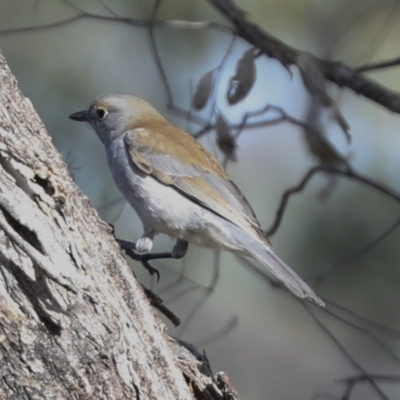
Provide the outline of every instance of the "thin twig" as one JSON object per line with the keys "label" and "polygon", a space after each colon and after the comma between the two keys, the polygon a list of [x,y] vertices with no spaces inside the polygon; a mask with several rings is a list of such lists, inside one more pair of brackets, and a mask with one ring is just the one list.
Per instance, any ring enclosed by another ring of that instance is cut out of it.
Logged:
{"label": "thin twig", "polygon": [[[247,112],[243,115],[241,121],[238,123],[230,124],[231,129],[236,130],[236,136],[241,133],[244,128],[247,130],[276,125],[283,122],[287,122],[291,124],[303,128],[306,132],[317,132],[312,126],[290,115],[281,107],[271,104],[267,104],[267,105],[258,110]],[[216,129],[216,125],[207,123],[203,125],[203,126],[200,130],[193,134],[194,137],[198,139],[210,131]],[[252,122],[248,122],[249,118],[257,117],[270,111],[275,111],[278,115],[277,117],[269,119]],[[185,118],[189,115],[182,112],[181,117]],[[199,120],[199,124],[201,124]]]}
{"label": "thin twig", "polygon": [[319,327],[335,345],[340,351],[347,359],[353,367],[360,371],[363,376],[365,376],[365,379],[382,399],[389,400],[385,393],[381,390],[374,380],[371,374],[367,373],[366,371],[353,357],[344,347],[337,337],[329,330],[315,314],[315,313],[311,311],[308,304],[303,301],[298,301],[304,308],[314,321]]}
{"label": "thin twig", "polygon": [[[392,383],[393,382],[400,382],[400,376],[398,375],[386,375],[374,374],[369,376],[375,380],[379,380],[380,381]],[[363,375],[356,375],[358,376],[354,376],[342,379],[339,381],[350,382],[362,382],[366,380],[366,377]]]}
{"label": "thin twig", "polygon": [[374,71],[382,69],[391,67],[398,66],[400,65],[400,57],[397,57],[392,59],[384,61],[373,63],[368,64],[355,68],[356,71],[361,72],[365,72]]}
{"label": "thin twig", "polygon": [[327,269],[326,271],[308,279],[308,281],[314,281],[317,286],[321,285],[326,279],[330,275],[339,268],[344,266],[348,262],[357,258],[370,251],[386,239],[393,232],[400,226],[400,217],[379,235],[370,242],[351,254],[340,260]]}
{"label": "thin twig", "polygon": [[104,15],[91,13],[80,10],[80,14],[74,16],[63,20],[47,24],[7,29],[0,30],[0,35],[10,35],[36,31],[40,31],[60,27],[64,25],[68,25],[83,19],[101,20],[107,22],[113,22],[127,24],[136,27],[143,28],[147,28],[151,26],[159,28],[166,28],[186,30],[206,30],[213,29],[228,33],[232,33],[232,31],[229,27],[216,23],[208,21],[197,21],[175,20],[152,20],[130,18],[118,16],[107,7],[112,16],[108,16]]}
{"label": "thin twig", "polygon": [[266,236],[271,236],[275,234],[281,223],[283,216],[285,210],[290,197],[294,194],[302,191],[305,187],[309,181],[316,173],[321,171],[321,166],[318,166],[311,168],[301,180],[299,184],[285,191],[281,199],[281,201],[276,213],[276,216],[274,221],[270,228],[266,232]]}
{"label": "thin twig", "polygon": [[163,304],[164,301],[157,295],[149,289],[141,285],[145,292],[146,296],[149,300],[151,305],[157,309],[169,319],[175,327],[179,326],[181,322],[181,320],[170,310]]}
{"label": "thin twig", "polygon": [[326,47],[331,49],[333,48],[337,48],[340,41],[345,40],[347,35],[353,30],[355,26],[371,16],[372,14],[378,12],[387,5],[383,2],[378,2],[376,3],[368,4],[365,9],[361,10],[357,15],[353,16],[351,20],[346,22],[341,26],[338,27],[337,31],[332,34],[330,39],[325,44]]}
{"label": "thin twig", "polygon": [[326,315],[328,315],[333,318],[345,325],[365,335],[370,338],[370,340],[376,344],[378,348],[379,348],[390,357],[395,364],[400,367],[400,359],[398,355],[393,351],[379,338],[375,334],[371,332],[367,329],[354,323],[343,317],[331,311],[325,307],[323,311]]}
{"label": "thin twig", "polygon": [[270,228],[265,232],[269,236],[273,235],[279,227],[290,196],[303,190],[309,181],[316,173],[320,172],[347,177],[348,179],[356,181],[372,188],[386,195],[399,202],[400,202],[400,193],[380,182],[359,173],[350,168],[341,168],[333,166],[317,165],[310,169],[301,180],[299,184],[285,191],[281,199],[280,204],[276,213],[276,217]]}
{"label": "thin twig", "polygon": [[[6,29],[0,30],[0,35],[4,36],[7,35],[23,33],[28,33],[36,31],[40,31],[60,27],[64,25],[72,24],[80,20],[91,18],[87,15],[81,14],[64,20],[51,23],[38,26],[31,26],[16,28]],[[103,18],[99,16],[98,20],[99,19],[109,20],[109,17],[103,17]]]}
{"label": "thin twig", "polygon": [[340,310],[350,315],[364,323],[365,323],[376,329],[377,329],[383,332],[383,333],[393,335],[397,337],[397,340],[400,336],[400,331],[394,329],[370,320],[347,308],[331,300],[324,298],[324,300],[327,304]]}
{"label": "thin twig", "polygon": [[220,265],[221,251],[214,251],[214,261],[213,266],[214,272],[211,280],[209,285],[205,289],[204,295],[193,308],[190,313],[190,314],[185,320],[180,329],[179,335],[182,335],[185,331],[199,310],[203,307],[205,303],[213,293],[219,281],[219,273]]}
{"label": "thin twig", "polygon": [[161,61],[161,58],[158,51],[154,34],[154,22],[158,11],[161,4],[162,0],[156,0],[152,13],[151,17],[148,31],[150,40],[152,53],[162,80],[163,84],[167,97],[167,104],[169,105],[173,104],[173,98],[171,89],[168,81],[167,76]]}
{"label": "thin twig", "polygon": [[[379,7],[376,13],[384,14],[385,12],[384,19],[380,23],[376,30],[376,34],[370,40],[366,40],[364,45],[364,49],[361,54],[361,55],[357,57],[359,60],[364,59],[370,59],[375,54],[377,50],[384,41],[388,35],[390,31],[396,24],[398,20],[398,13],[400,4],[397,0],[392,2],[378,2],[378,6],[384,10],[379,10]],[[355,61],[356,64],[362,61]]]}

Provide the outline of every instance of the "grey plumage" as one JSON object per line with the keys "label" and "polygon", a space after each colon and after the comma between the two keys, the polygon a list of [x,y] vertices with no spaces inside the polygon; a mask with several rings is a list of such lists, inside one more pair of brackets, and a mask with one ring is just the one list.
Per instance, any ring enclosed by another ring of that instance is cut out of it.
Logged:
{"label": "grey plumage", "polygon": [[231,180],[217,160],[194,139],[184,131],[168,122],[145,101],[129,95],[119,94],[102,97],[93,102],[89,109],[70,115],[72,119],[89,122],[105,146],[109,165],[115,181],[119,189],[138,214],[143,224],[144,234],[136,243],[136,251],[147,252],[151,250],[154,236],[158,233],[164,233],[178,239],[177,253],[182,253],[187,247],[181,243],[187,242],[207,248],[227,250],[241,256],[248,256],[257,260],[288,287],[296,295],[323,305],[322,301],[302,279],[274,253],[249,203],[243,194]]}

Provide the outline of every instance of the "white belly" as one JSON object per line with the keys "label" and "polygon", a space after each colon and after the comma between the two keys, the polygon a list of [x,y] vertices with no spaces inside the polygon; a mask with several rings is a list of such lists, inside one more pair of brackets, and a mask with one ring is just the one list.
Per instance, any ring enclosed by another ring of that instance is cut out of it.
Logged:
{"label": "white belly", "polygon": [[164,233],[170,236],[186,240],[194,244],[205,247],[216,248],[217,244],[207,233],[209,219],[215,217],[212,213],[185,197],[174,189],[161,183],[152,177],[143,173],[133,163],[129,163],[122,137],[114,140],[107,150],[108,161],[115,181],[119,189],[130,204],[136,211],[139,216],[146,231],[152,230],[156,232]]}

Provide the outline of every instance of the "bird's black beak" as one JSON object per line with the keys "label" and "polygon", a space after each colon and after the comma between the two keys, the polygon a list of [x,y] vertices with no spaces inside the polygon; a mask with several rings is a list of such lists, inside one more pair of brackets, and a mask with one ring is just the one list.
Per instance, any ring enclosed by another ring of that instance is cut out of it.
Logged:
{"label": "bird's black beak", "polygon": [[86,110],[82,111],[76,112],[70,115],[69,114],[69,119],[81,122],[87,122],[88,120],[88,112],[89,111]]}

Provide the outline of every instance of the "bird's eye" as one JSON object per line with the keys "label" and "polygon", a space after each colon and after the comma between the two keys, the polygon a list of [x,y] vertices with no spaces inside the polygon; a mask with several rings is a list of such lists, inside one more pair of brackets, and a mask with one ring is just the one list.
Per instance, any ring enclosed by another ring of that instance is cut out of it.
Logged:
{"label": "bird's eye", "polygon": [[97,110],[96,108],[96,113],[97,117],[101,120],[104,119],[107,114],[107,111],[106,110],[102,108],[98,108]]}

